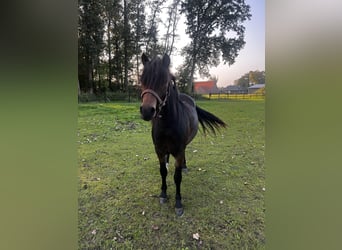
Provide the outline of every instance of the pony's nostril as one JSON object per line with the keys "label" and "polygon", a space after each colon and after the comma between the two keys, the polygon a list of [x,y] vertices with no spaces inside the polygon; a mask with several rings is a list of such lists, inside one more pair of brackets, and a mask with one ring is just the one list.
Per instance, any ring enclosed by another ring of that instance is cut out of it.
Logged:
{"label": "pony's nostril", "polygon": [[142,105],[141,107],[140,105],[140,110],[141,116],[143,119],[147,121],[153,119],[151,118],[155,117],[156,112],[156,108],[154,107],[147,107]]}

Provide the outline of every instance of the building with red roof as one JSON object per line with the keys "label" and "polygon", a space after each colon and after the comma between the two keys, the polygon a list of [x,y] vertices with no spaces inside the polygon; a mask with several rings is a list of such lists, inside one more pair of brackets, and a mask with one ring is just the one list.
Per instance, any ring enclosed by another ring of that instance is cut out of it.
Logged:
{"label": "building with red roof", "polygon": [[194,92],[197,94],[203,94],[218,93],[219,91],[216,84],[216,80],[209,80],[205,81],[198,81],[194,82]]}

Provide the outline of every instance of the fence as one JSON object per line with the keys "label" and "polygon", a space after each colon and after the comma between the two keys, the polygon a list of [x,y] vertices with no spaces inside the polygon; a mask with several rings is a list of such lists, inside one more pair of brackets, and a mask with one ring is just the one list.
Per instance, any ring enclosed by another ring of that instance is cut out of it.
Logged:
{"label": "fence", "polygon": [[132,102],[140,100],[140,91],[133,91],[129,92],[108,92],[95,94],[93,93],[82,93],[78,95],[78,101],[79,103],[92,102],[106,102],[119,101]]}
{"label": "fence", "polygon": [[[78,97],[78,102],[82,103],[85,102],[100,102],[123,101],[140,101],[140,91],[133,91],[129,93],[119,92],[108,92],[99,94],[81,93]],[[265,100],[265,94],[258,93],[248,94],[240,94],[218,93],[209,93],[211,94],[196,95],[194,99],[203,99],[201,98],[212,100]]]}
{"label": "fence", "polygon": [[265,99],[265,95],[263,94],[239,94],[221,93],[212,93],[208,94],[202,95],[203,97],[208,99],[211,100],[225,99],[228,100],[228,99],[235,100],[263,100]]}

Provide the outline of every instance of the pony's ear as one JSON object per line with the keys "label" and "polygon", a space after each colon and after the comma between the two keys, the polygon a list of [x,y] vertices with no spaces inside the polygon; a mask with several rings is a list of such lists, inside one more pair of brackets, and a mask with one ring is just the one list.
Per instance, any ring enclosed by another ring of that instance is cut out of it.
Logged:
{"label": "pony's ear", "polygon": [[170,63],[170,57],[166,54],[165,53],[162,59],[162,62],[165,67],[169,67]]}
{"label": "pony's ear", "polygon": [[141,57],[143,65],[144,65],[149,62],[149,58],[148,57],[144,52]]}

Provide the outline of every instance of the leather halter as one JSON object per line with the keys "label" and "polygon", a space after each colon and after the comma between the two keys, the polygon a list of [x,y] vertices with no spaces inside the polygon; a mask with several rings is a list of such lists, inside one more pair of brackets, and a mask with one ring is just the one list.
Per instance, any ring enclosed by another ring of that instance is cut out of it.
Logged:
{"label": "leather halter", "polygon": [[155,97],[157,101],[157,109],[155,114],[154,117],[162,117],[158,115],[163,107],[165,106],[168,98],[170,94],[170,92],[171,80],[168,84],[166,94],[164,100],[162,100],[158,94],[154,91],[151,89],[146,89],[141,93],[141,97],[143,100],[143,96],[148,93]]}

